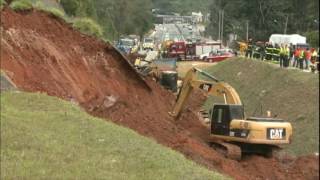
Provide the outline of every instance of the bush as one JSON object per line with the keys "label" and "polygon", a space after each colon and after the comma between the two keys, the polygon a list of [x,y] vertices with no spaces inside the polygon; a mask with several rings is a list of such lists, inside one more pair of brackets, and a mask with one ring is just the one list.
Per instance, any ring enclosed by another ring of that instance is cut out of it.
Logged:
{"label": "bush", "polygon": [[20,11],[31,10],[33,7],[32,2],[31,2],[28,0],[16,0],[14,1],[10,4],[10,6],[11,8],[16,11]]}
{"label": "bush", "polygon": [[2,9],[5,4],[6,6],[6,1],[4,0],[0,0],[0,9]]}
{"label": "bush", "polygon": [[60,3],[64,9],[67,14],[71,16],[75,16],[78,8],[79,7],[79,3],[75,0],[61,0]]}
{"label": "bush", "polygon": [[313,47],[318,47],[319,45],[319,31],[310,31],[304,34],[307,38],[308,43]]}
{"label": "bush", "polygon": [[65,15],[64,11],[61,10],[53,7],[46,7],[46,5],[42,2],[44,1],[38,1],[34,4],[34,8],[35,8],[42,11],[46,12],[50,14],[54,17],[62,19],[65,19]]}
{"label": "bush", "polygon": [[74,21],[73,26],[75,28],[86,34],[91,35],[98,37],[102,37],[103,33],[103,31],[101,27],[96,22],[89,18],[79,18]]}
{"label": "bush", "polygon": [[59,18],[64,19],[65,14],[64,13],[64,12],[58,9],[54,8],[47,8],[43,10],[49,13],[55,17]]}

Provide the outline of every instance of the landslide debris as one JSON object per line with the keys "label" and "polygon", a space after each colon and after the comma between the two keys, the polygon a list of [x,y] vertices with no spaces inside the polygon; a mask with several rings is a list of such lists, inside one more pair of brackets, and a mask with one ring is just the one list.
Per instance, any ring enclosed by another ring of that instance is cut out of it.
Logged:
{"label": "landslide debris", "polygon": [[216,169],[237,179],[318,179],[319,175],[318,156],[311,156],[295,158],[288,157],[286,161],[274,158],[265,158],[257,156],[251,156],[240,162],[227,159],[207,145],[205,141],[209,132],[197,119],[196,110],[201,94],[195,93],[190,100],[189,105],[183,113],[179,120],[175,121],[168,114],[173,105],[175,97],[169,92],[150,79],[142,80],[128,65],[121,55],[119,55],[111,45],[82,34],[76,31],[72,27],[61,20],[54,19],[44,12],[33,11],[28,13],[18,13],[6,8],[1,13],[1,68],[17,86],[20,89],[32,92],[41,92],[75,102],[81,106],[89,113],[103,118],[107,118],[118,124],[132,129],[145,136],[152,138],[159,143],[172,148],[182,153],[188,158],[211,169]]}

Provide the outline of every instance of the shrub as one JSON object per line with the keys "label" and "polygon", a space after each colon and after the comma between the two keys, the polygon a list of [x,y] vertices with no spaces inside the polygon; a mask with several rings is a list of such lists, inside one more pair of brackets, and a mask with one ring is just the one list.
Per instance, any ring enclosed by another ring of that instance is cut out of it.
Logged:
{"label": "shrub", "polygon": [[47,8],[43,10],[49,13],[55,17],[59,18],[64,19],[64,15],[65,16],[64,12],[56,8]]}
{"label": "shrub", "polygon": [[96,22],[89,18],[79,18],[74,21],[73,26],[75,28],[86,34],[91,35],[98,37],[102,37],[103,33],[103,31],[101,27]]}
{"label": "shrub", "polygon": [[79,4],[77,0],[60,0],[60,3],[64,9],[67,14],[71,16],[75,16],[78,8],[79,6]]}
{"label": "shrub", "polygon": [[6,6],[6,1],[4,0],[0,0],[0,9],[2,9],[5,4]]}
{"label": "shrub", "polygon": [[50,14],[54,17],[62,19],[65,19],[65,14],[63,10],[58,9],[54,7],[46,7],[46,5],[42,2],[44,1],[38,1],[34,4],[34,8],[35,8],[42,11],[46,12]]}
{"label": "shrub", "polygon": [[31,2],[28,0],[16,0],[14,1],[10,4],[10,6],[11,8],[16,11],[20,11],[31,10],[33,7],[32,2]]}
{"label": "shrub", "polygon": [[308,31],[308,32],[304,34],[307,38],[308,43],[313,47],[318,47],[319,45],[319,31]]}

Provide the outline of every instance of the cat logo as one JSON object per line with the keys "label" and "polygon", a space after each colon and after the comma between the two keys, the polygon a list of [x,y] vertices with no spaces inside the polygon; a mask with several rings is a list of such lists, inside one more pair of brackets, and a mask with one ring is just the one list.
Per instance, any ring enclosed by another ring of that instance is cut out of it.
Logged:
{"label": "cat logo", "polygon": [[276,140],[280,140],[285,138],[285,129],[281,128],[268,128],[267,133],[268,139]]}
{"label": "cat logo", "polygon": [[200,89],[205,90],[203,91],[209,92],[211,90],[212,84],[201,84],[200,87]]}

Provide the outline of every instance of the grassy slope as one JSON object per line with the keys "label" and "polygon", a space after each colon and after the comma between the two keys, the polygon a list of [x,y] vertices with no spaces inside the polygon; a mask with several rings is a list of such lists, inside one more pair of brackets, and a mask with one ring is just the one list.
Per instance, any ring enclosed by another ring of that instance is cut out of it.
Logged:
{"label": "grassy slope", "polygon": [[[307,73],[296,70],[284,70],[279,68],[274,65],[267,64],[260,61],[241,59],[241,58],[222,62],[214,66],[207,68],[207,71],[219,78],[232,85],[238,92],[245,107],[246,113],[249,116],[253,116],[256,110],[255,116],[260,116],[261,103],[264,111],[271,110],[273,115],[278,114],[278,117],[288,120],[292,123],[294,132],[293,144],[288,147],[288,151],[295,154],[306,154],[315,152],[319,152],[319,87],[319,75],[317,74]],[[209,101],[205,104],[208,106],[213,101]]]}
{"label": "grassy slope", "polygon": [[130,130],[91,116],[82,111],[79,107],[68,102],[52,97],[40,94],[6,92],[1,94],[1,179],[45,179],[49,177],[55,179],[149,179],[225,179],[225,177],[201,167],[186,159],[180,154],[174,151],[164,147],[147,138],[140,136],[136,133]]}

